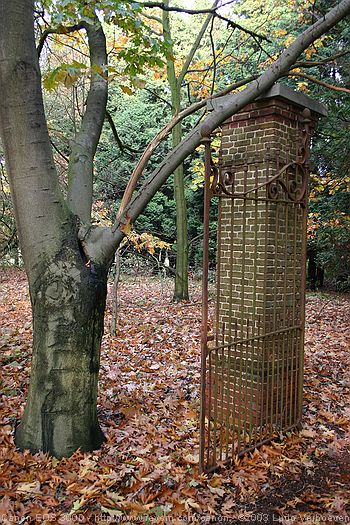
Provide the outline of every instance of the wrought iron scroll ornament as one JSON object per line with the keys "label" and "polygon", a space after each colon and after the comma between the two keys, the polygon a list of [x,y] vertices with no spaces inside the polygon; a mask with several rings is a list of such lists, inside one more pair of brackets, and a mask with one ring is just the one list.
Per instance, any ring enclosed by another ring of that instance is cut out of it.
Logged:
{"label": "wrought iron scroll ornament", "polygon": [[307,174],[303,164],[295,161],[287,164],[277,173],[275,177],[266,183],[267,197],[272,200],[277,200],[280,198],[289,200],[295,202],[300,202],[304,200],[307,187]]}
{"label": "wrought iron scroll ornament", "polygon": [[310,143],[310,129],[311,115],[310,110],[306,109],[303,112],[303,123],[301,143],[298,149],[296,160],[285,165],[271,180],[266,183],[268,199],[277,200],[280,194],[285,198],[294,202],[305,202],[307,195],[308,169],[308,155]]}
{"label": "wrought iron scroll ornament", "polygon": [[[310,140],[310,111],[306,109],[303,113],[303,123],[301,144],[298,148],[297,159],[286,164],[271,178],[243,192],[238,193],[234,191],[235,181],[235,173],[231,170],[226,168],[221,170],[217,167],[211,158],[211,192],[212,196],[226,197],[244,198],[262,188],[266,187],[267,198],[270,200],[286,200],[304,203],[307,196],[308,166],[308,156]],[[248,166],[247,164],[242,167],[247,176]]]}

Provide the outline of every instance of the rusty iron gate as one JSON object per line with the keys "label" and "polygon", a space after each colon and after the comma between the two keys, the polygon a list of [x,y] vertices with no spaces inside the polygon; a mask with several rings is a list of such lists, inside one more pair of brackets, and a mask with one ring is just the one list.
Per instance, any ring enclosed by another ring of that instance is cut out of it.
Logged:
{"label": "rusty iron gate", "polygon": [[[266,151],[263,162],[236,166],[219,161],[218,167],[212,164],[210,138],[204,138],[205,152],[204,242],[203,259],[203,305],[201,373],[200,460],[200,472],[208,472],[300,425],[302,410],[306,243],[309,123],[308,113],[304,111],[304,118],[299,123],[297,146],[294,159],[281,158],[280,153]],[[213,301],[208,301],[208,274],[209,212],[212,198],[218,199],[216,281]]]}

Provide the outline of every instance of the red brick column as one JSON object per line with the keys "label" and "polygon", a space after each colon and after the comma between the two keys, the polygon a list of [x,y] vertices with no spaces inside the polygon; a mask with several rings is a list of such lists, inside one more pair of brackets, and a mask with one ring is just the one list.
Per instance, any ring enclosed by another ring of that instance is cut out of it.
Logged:
{"label": "red brick column", "polygon": [[[277,84],[266,96],[247,106],[223,124],[220,163],[221,173],[229,173],[227,191],[235,194],[234,198],[220,197],[220,218],[218,228],[218,271],[216,346],[232,345],[213,354],[212,363],[208,373],[208,404],[212,398],[213,409],[222,426],[224,422],[250,430],[266,425],[271,429],[282,429],[296,424],[300,414],[302,354],[302,330],[298,328],[303,318],[303,293],[301,278],[303,262],[303,208],[292,202],[293,187],[301,184],[301,176],[291,161],[300,160],[306,107],[310,126],[325,112],[321,105],[307,97]],[[277,185],[270,184],[269,189],[264,184],[290,164]],[[273,193],[276,189],[277,199],[273,202]],[[233,341],[243,341],[233,346]]]}

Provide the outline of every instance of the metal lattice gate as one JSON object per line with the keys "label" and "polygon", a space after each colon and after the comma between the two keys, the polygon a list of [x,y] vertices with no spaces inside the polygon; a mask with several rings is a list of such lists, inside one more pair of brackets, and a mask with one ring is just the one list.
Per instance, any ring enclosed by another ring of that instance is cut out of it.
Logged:
{"label": "metal lattice gate", "polygon": [[[265,148],[263,155],[250,162],[225,162],[223,153],[217,168],[212,165],[210,139],[204,139],[206,172],[204,218],[203,306],[201,389],[200,470],[208,471],[277,437],[300,424],[302,406],[305,273],[306,247],[306,210],[308,175],[307,165],[310,113],[306,111],[298,118],[293,125],[293,141],[294,155],[290,159],[290,150]],[[208,302],[208,262],[209,214],[212,197],[218,199],[217,248],[215,306]]]}

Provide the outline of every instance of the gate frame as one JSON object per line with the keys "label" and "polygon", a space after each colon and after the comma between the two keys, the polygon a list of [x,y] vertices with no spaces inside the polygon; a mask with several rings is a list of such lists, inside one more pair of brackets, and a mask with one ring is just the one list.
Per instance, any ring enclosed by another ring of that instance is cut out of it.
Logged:
{"label": "gate frame", "polygon": [[[283,432],[301,427],[303,379],[305,313],[306,265],[306,257],[307,239],[306,234],[307,216],[308,183],[309,175],[308,162],[309,158],[310,128],[312,123],[320,115],[326,115],[324,107],[302,94],[303,106],[307,108],[303,110],[302,133],[302,140],[299,146],[295,160],[286,164],[269,180],[242,194],[241,198],[252,192],[264,187],[271,190],[273,182],[282,184],[281,175],[292,166],[296,171],[300,169],[303,175],[301,195],[296,203],[300,204],[302,211],[302,229],[303,233],[301,249],[300,304],[300,340],[298,344],[300,348],[299,367],[298,392],[294,392],[299,402],[297,420],[289,428],[283,428]],[[199,469],[201,473],[213,471],[220,466],[216,463],[208,466],[205,461],[206,441],[206,429],[205,424],[208,401],[207,396],[207,359],[210,351],[208,345],[209,341],[208,332],[208,304],[209,242],[209,220],[210,204],[212,196],[219,196],[217,189],[220,188],[225,193],[225,184],[224,177],[229,175],[220,171],[220,165],[215,167],[211,155],[211,139],[209,135],[201,140],[205,150],[204,214],[203,259],[202,309],[201,344],[201,375],[200,442]],[[285,96],[286,89],[290,99],[290,93],[296,94],[299,102],[300,94],[280,85],[275,85],[268,94],[261,98]],[[276,437],[271,436],[239,452],[238,456],[242,456],[260,446],[271,442]],[[226,457],[224,464],[232,463],[233,457]],[[216,458],[216,449],[213,457]]]}

